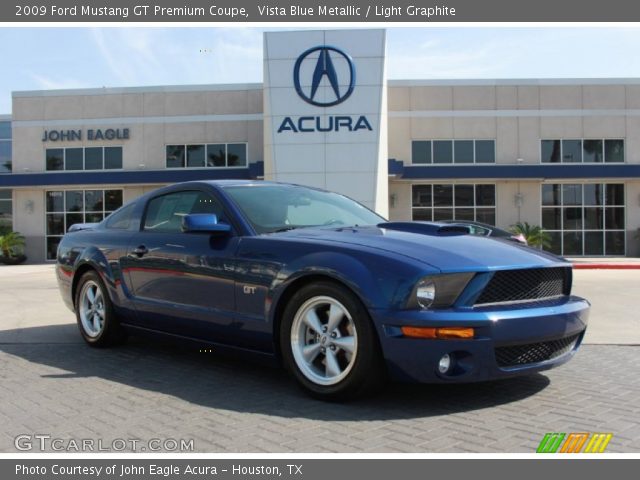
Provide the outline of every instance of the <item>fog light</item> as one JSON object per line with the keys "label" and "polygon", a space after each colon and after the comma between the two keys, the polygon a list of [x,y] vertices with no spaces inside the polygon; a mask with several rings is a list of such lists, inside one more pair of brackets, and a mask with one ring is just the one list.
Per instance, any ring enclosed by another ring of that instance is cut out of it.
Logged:
{"label": "fog light", "polygon": [[442,374],[446,373],[450,368],[451,366],[451,358],[449,354],[444,354],[439,361],[438,368],[439,372]]}

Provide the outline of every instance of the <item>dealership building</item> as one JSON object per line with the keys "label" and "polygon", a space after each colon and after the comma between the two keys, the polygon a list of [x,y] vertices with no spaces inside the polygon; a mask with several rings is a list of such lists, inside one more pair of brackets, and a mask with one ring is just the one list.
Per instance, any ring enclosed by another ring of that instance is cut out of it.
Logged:
{"label": "dealership building", "polygon": [[343,30],[270,32],[264,34],[264,83],[81,89],[13,92],[11,115],[0,116],[0,227],[20,231],[26,238],[26,252],[30,262],[51,261],[63,234],[73,223],[98,221],[123,204],[163,184],[199,179],[263,179],[310,185],[344,193],[393,220],[474,220],[506,228],[520,221],[542,226],[551,234],[553,251],[566,256],[640,256],[640,79],[386,80],[385,30]]}

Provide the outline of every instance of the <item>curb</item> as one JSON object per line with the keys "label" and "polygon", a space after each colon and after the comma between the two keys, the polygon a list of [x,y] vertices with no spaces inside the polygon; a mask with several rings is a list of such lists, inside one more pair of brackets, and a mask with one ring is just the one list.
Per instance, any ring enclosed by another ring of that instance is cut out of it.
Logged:
{"label": "curb", "polygon": [[640,270],[640,264],[626,264],[604,263],[591,263],[593,264],[585,263],[572,264],[574,269],[598,269],[621,270]]}

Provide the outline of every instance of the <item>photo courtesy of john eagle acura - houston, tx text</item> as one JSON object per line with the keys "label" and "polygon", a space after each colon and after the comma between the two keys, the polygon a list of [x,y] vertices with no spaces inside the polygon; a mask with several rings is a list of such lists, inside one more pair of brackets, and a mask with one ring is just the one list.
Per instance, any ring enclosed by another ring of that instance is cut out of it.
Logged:
{"label": "photo courtesy of john eagle acura - houston, tx text", "polygon": [[369,393],[388,379],[423,382],[468,382],[528,374],[561,365],[573,356],[585,333],[589,303],[571,295],[572,266],[557,257],[502,238],[471,235],[467,225],[431,222],[391,222],[343,195],[308,187],[272,182],[223,180],[179,183],[150,192],[120,208],[98,224],[75,224],[59,243],[56,272],[64,301],[75,311],[80,332],[88,345],[104,347],[122,341],[129,332],[159,332],[219,347],[251,351],[280,361],[307,392],[322,399],[344,399]]}

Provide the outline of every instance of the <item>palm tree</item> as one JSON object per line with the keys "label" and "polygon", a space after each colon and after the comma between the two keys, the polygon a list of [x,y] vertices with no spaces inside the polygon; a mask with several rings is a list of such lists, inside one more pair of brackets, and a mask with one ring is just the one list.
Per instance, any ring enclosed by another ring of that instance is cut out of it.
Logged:
{"label": "palm tree", "polygon": [[551,235],[541,227],[537,225],[531,225],[527,222],[519,222],[511,226],[511,232],[515,234],[522,234],[525,238],[529,246],[536,247],[543,249],[551,248]]}
{"label": "palm tree", "polygon": [[25,245],[25,237],[17,232],[12,231],[4,235],[0,236],[0,251],[3,257],[8,259],[15,257],[20,256],[19,249]]}

